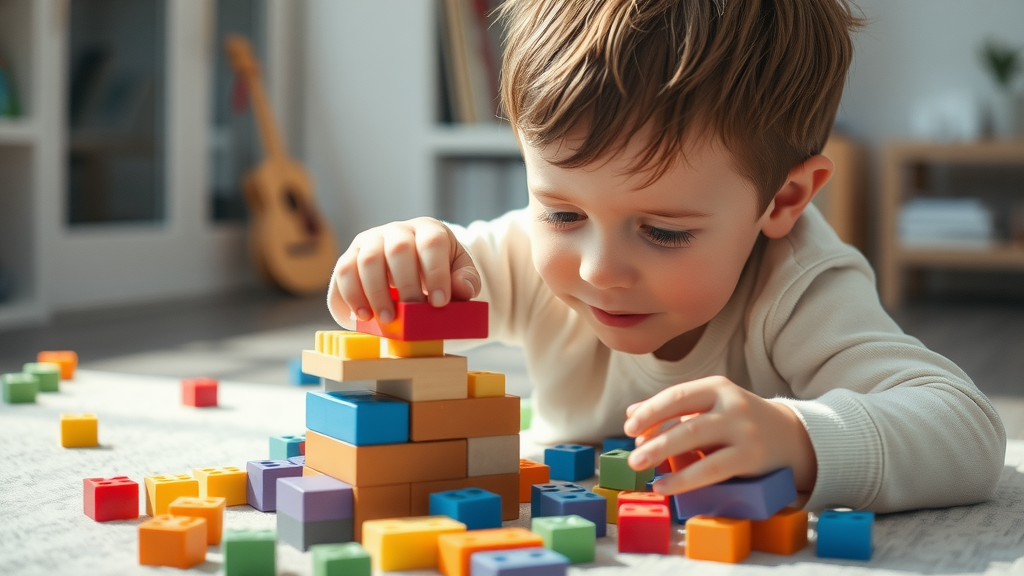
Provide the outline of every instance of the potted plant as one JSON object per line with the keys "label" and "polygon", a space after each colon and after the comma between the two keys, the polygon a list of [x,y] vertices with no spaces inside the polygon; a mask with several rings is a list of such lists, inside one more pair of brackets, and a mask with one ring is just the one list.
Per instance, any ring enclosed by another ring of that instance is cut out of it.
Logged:
{"label": "potted plant", "polygon": [[1020,48],[1012,47],[994,40],[988,40],[982,49],[983,62],[992,75],[997,89],[992,102],[989,118],[992,134],[998,137],[1011,138],[1024,136],[1024,96],[1016,90],[1016,79],[1021,70],[1022,60]]}

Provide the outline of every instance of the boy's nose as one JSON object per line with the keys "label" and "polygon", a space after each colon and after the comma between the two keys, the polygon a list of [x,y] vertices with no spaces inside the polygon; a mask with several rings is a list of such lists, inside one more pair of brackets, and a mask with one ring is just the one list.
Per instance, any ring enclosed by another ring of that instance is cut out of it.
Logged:
{"label": "boy's nose", "polygon": [[636,270],[630,262],[628,251],[622,248],[617,248],[611,243],[600,242],[585,248],[581,253],[579,274],[582,280],[598,289],[627,288],[632,286],[636,280]]}

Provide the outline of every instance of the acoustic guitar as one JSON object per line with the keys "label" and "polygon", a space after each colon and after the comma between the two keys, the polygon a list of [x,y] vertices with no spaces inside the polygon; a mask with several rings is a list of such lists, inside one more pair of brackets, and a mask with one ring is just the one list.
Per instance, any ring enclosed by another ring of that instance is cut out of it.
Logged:
{"label": "acoustic guitar", "polygon": [[260,77],[259,65],[249,42],[241,36],[231,35],[225,41],[225,49],[233,69],[246,84],[258,126],[265,158],[244,177],[242,184],[251,219],[248,239],[251,256],[257,269],[268,281],[291,294],[305,294],[326,290],[336,260],[339,254],[335,237],[316,207],[311,180],[303,166],[288,156],[273,118]]}

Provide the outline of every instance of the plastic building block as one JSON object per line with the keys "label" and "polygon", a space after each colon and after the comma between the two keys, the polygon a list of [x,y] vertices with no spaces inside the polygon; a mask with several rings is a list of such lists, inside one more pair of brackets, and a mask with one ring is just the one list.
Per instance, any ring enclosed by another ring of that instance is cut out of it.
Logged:
{"label": "plastic building block", "polygon": [[642,491],[621,491],[618,496],[618,505],[629,504],[649,505],[658,504],[671,508],[671,498],[667,495],[652,492]]}
{"label": "plastic building block", "polygon": [[98,420],[95,414],[69,414],[65,413],[60,415],[61,446],[67,448],[92,447],[98,446]]}
{"label": "plastic building block", "polygon": [[438,571],[447,576],[470,576],[470,556],[475,552],[539,547],[544,545],[540,536],[523,528],[514,528],[501,528],[468,532],[442,534],[438,538]]}
{"label": "plastic building block", "polygon": [[572,564],[591,562],[595,560],[596,528],[593,522],[577,515],[541,517],[532,519],[531,530],[542,537],[545,547],[564,555]]}
{"label": "plastic building block", "polygon": [[468,386],[468,395],[472,398],[500,397],[505,395],[505,374],[485,371],[469,371],[467,374]]}
{"label": "plastic building block", "polygon": [[300,357],[289,358],[288,365],[289,383],[296,386],[315,385],[319,384],[321,380],[317,376],[304,373],[302,370],[302,362]]}
{"label": "plastic building block", "polygon": [[531,517],[537,517],[545,515],[557,515],[550,511],[546,514],[542,514],[542,500],[541,495],[545,493],[576,492],[584,492],[587,490],[582,486],[568,482],[554,482],[550,483],[531,486]]}
{"label": "plastic building block", "polygon": [[61,380],[68,380],[72,379],[78,363],[78,354],[73,351],[65,350],[63,351],[42,351],[37,354],[37,362],[51,362],[60,365],[61,369]]}
{"label": "plastic building block", "polygon": [[336,544],[320,544],[314,545],[309,548],[312,557],[313,569],[313,576],[371,576],[371,559],[369,553],[358,543],[351,542]]}
{"label": "plastic building block", "polygon": [[668,466],[668,470],[656,473],[666,474],[679,471],[699,460],[705,457],[704,456],[703,452],[695,450],[670,456],[666,461]]}
{"label": "plastic building block", "polygon": [[221,467],[219,468],[199,468],[193,469],[193,476],[199,483],[199,498],[216,497],[224,497],[227,506],[243,505],[247,503],[247,472],[235,467]]}
{"label": "plastic building block", "polygon": [[606,536],[607,514],[607,502],[604,497],[596,493],[584,491],[585,492],[542,492],[541,516],[563,516],[575,514],[584,517],[595,524],[597,538]]}
{"label": "plastic building block", "polygon": [[305,455],[300,455],[298,456],[294,456],[287,459],[287,461],[300,466],[305,466]]}
{"label": "plastic building block", "polygon": [[386,339],[387,349],[388,356],[399,358],[430,357],[438,357],[444,355],[444,340],[403,341],[399,340]]}
{"label": "plastic building block", "polygon": [[274,530],[266,529],[251,530],[227,529],[224,534],[221,547],[223,555],[223,566],[224,576],[274,576],[276,572],[276,535]]}
{"label": "plastic building block", "polygon": [[664,504],[641,504],[625,503],[619,505],[618,516],[618,551],[629,553],[645,553],[668,554],[671,542],[671,520],[668,506]]}
{"label": "plastic building block", "polygon": [[655,468],[650,468],[639,471],[632,470],[627,461],[630,452],[626,450],[616,449],[600,455],[599,460],[599,485],[605,488],[621,490],[640,491],[645,489],[646,483],[654,478]]}
{"label": "plastic building block", "polygon": [[312,521],[302,521],[279,509],[276,515],[277,538],[283,543],[290,545],[300,551],[307,551],[312,545],[323,544],[352,542],[354,535],[353,518]]}
{"label": "plastic building block", "polygon": [[39,390],[39,383],[38,379],[35,375],[26,373],[10,373],[0,376],[0,382],[2,382],[3,394],[3,399],[5,403],[13,404],[18,403],[34,403]]}
{"label": "plastic building block", "polygon": [[605,498],[607,505],[606,518],[606,522],[610,524],[617,524],[618,512],[618,500],[622,491],[606,488],[600,486],[596,486],[591,490],[595,493]]}
{"label": "plastic building block", "polygon": [[524,548],[520,549],[473,553],[471,557],[471,575],[476,576],[566,576],[570,561],[565,556],[547,548]]}
{"label": "plastic building block", "polygon": [[595,452],[593,447],[574,444],[560,444],[544,450],[544,463],[550,467],[550,475],[552,479],[574,482],[587,479],[593,477],[595,472]]}
{"label": "plastic building block", "polygon": [[341,480],[353,486],[372,486],[440,480],[466,477],[466,440],[452,440],[429,442],[356,446],[309,430],[307,436],[306,466]]}
{"label": "plastic building block", "polygon": [[475,530],[501,527],[502,518],[501,497],[496,494],[477,488],[445,491],[431,494],[429,498],[430,516],[442,515],[447,516],[465,524],[467,530]]}
{"label": "plastic building block", "polygon": [[655,469],[655,473],[656,477],[668,474],[672,472],[670,464],[668,460],[664,460],[664,461],[657,465]]}
{"label": "plastic building block", "polygon": [[146,492],[146,514],[153,516],[168,514],[169,504],[181,496],[199,497],[199,490],[198,481],[186,474],[177,475],[161,475],[145,476],[144,481]]}
{"label": "plastic building block", "polygon": [[516,520],[519,516],[518,489],[518,474],[513,473],[446,480],[413,483],[410,485],[411,511],[411,516],[422,516],[430,514],[430,495],[438,492],[474,488],[485,490],[499,496],[501,500],[501,520]]}
{"label": "plastic building block", "polygon": [[483,301],[454,301],[445,306],[437,308],[426,302],[395,302],[396,312],[395,318],[392,322],[381,325],[376,318],[367,321],[358,320],[356,326],[357,331],[373,334],[395,340],[412,341],[486,338],[488,333],[488,303]]}
{"label": "plastic building block", "polygon": [[466,526],[462,523],[445,516],[429,516],[427,517],[400,518],[366,521],[362,527],[363,545],[370,554],[375,568],[384,571],[432,569],[438,567],[438,555],[439,537],[449,534],[466,532]]}
{"label": "plastic building block", "polygon": [[870,560],[873,552],[872,539],[872,532],[875,513],[863,511],[839,511],[831,510],[822,512],[818,517],[817,530],[817,547],[816,552],[818,557],[860,560]]}
{"label": "plastic building block", "polygon": [[213,407],[217,406],[218,387],[219,383],[216,379],[204,377],[197,378],[187,378],[181,380],[182,402],[185,406],[200,407]]}
{"label": "plastic building block", "polygon": [[622,450],[631,451],[635,449],[635,439],[631,437],[613,437],[604,439],[602,443],[602,453],[606,453],[615,450]]}
{"label": "plastic building block", "polygon": [[522,398],[520,401],[520,431],[531,428],[533,412],[531,398]]}
{"label": "plastic building block", "polygon": [[374,390],[413,402],[464,398],[468,397],[466,381],[467,363],[466,357],[448,354],[442,357],[405,358],[348,359],[327,355],[311,350],[304,350],[302,354],[303,362],[302,369],[307,373],[336,382],[352,382],[375,381]]}
{"label": "plastic building block", "polygon": [[305,434],[301,435],[292,435],[274,436],[269,438],[269,460],[286,460],[292,457],[304,454]]}
{"label": "plastic building block", "polygon": [[95,521],[125,520],[139,518],[139,487],[137,483],[124,476],[107,478],[87,478],[83,480],[83,495],[84,513]]}
{"label": "plastic building block", "polygon": [[519,469],[520,443],[520,436],[516,433],[511,435],[467,438],[467,473],[469,477],[499,474],[518,473]]}
{"label": "plastic building block", "polygon": [[751,530],[751,546],[753,550],[781,555],[791,555],[807,546],[808,538],[808,513],[803,510],[787,507],[765,520],[752,521]]}
{"label": "plastic building block", "polygon": [[409,438],[409,403],[386,395],[368,391],[352,391],[348,392],[307,392],[306,397],[306,424],[309,429],[357,446],[408,442]]}
{"label": "plastic building block", "polygon": [[751,521],[747,519],[719,518],[704,516],[695,516],[686,521],[686,557],[691,559],[706,560],[729,563],[737,563],[749,556],[751,549]]}
{"label": "plastic building block", "polygon": [[353,518],[353,491],[351,485],[326,475],[313,476],[287,477],[277,479],[277,511],[286,513],[302,522],[315,522],[328,520],[349,519]]}
{"label": "plastic building block", "polygon": [[205,561],[207,546],[207,522],[205,518],[197,517],[176,517],[164,514],[157,516],[139,525],[139,563],[143,565],[164,566],[186,569]]}
{"label": "plastic building block", "polygon": [[409,439],[413,442],[490,436],[513,435],[519,433],[520,401],[518,397],[510,395],[483,398],[470,398],[416,402],[409,403]]}
{"label": "plastic building block", "polygon": [[787,467],[761,476],[750,478],[735,478],[713,485],[674,495],[677,518],[684,519],[699,515],[763,520],[768,518],[795,500],[797,496],[792,469]]}
{"label": "plastic building block", "polygon": [[28,363],[24,364],[22,369],[23,373],[32,374],[38,378],[39,392],[59,392],[60,372],[61,368],[59,364],[48,362],[41,362],[39,363]]}
{"label": "plastic building block", "polygon": [[350,359],[373,359],[380,358],[380,339],[376,336],[354,332],[337,330],[339,331],[317,331],[315,335],[315,350],[324,354]]}
{"label": "plastic building block", "polygon": [[550,469],[547,465],[538,463],[528,459],[519,459],[519,502],[524,503],[531,502],[532,486],[536,484],[546,484],[550,482]]}
{"label": "plastic building block", "polygon": [[[362,542],[362,527],[366,521],[393,518],[403,518],[420,515],[412,512],[410,504],[410,484],[391,485],[370,487],[353,487],[354,513],[354,539],[358,542]],[[424,495],[424,500],[428,499]]]}
{"label": "plastic building block", "polygon": [[218,545],[222,538],[224,513],[227,501],[222,497],[179,497],[169,504],[168,512],[171,516],[198,517],[206,519],[207,523],[206,537],[208,545]]}
{"label": "plastic building block", "polygon": [[303,466],[284,460],[249,461],[246,466],[247,476],[246,502],[254,508],[263,512],[271,512],[276,510],[276,497],[277,479],[281,478],[302,476]]}

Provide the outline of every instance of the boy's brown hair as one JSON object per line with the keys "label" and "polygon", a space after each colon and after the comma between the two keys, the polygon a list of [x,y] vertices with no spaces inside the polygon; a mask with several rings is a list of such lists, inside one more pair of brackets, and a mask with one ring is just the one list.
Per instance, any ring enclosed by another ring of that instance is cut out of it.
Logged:
{"label": "boy's brown hair", "polygon": [[682,156],[687,138],[721,139],[736,161],[737,169],[756,186],[760,214],[767,207],[792,168],[822,150],[833,124],[853,51],[850,32],[862,23],[845,0],[507,0],[499,12],[506,25],[506,45],[501,74],[502,110],[527,143],[538,147],[552,144],[570,136],[584,138],[572,154],[556,162],[561,167],[581,167],[620,149],[642,130],[649,141],[634,166],[638,172],[652,169],[652,182]]}

